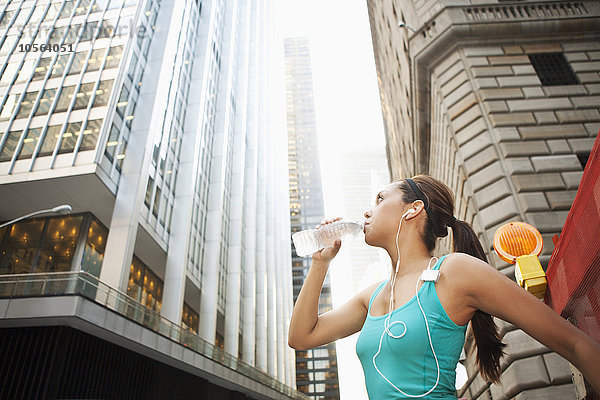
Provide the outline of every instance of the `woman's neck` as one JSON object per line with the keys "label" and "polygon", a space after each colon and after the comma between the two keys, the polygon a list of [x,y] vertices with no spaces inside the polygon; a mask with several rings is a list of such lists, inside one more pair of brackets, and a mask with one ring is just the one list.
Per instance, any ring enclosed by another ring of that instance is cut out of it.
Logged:
{"label": "woman's neck", "polygon": [[[428,268],[428,264],[432,257],[423,244],[420,246],[416,244],[410,246],[407,244],[403,246],[399,245],[400,255],[398,269],[398,276],[416,274]],[[397,260],[398,260],[395,246],[393,249],[387,249],[388,254],[390,257],[392,264],[391,276],[394,276]]]}

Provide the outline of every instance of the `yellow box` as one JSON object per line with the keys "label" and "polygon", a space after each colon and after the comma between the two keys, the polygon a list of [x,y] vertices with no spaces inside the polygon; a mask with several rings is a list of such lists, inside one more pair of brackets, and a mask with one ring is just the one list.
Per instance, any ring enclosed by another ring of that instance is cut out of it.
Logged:
{"label": "yellow box", "polygon": [[546,276],[537,256],[532,255],[523,256],[517,257],[515,268],[515,276],[518,284],[534,295],[539,298],[543,298],[546,290],[547,284]]}

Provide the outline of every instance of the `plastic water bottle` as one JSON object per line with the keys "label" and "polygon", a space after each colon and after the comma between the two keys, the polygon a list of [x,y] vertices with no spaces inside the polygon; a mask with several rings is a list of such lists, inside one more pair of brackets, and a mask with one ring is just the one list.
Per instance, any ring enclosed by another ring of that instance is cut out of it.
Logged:
{"label": "plastic water bottle", "polygon": [[298,256],[302,257],[311,256],[312,254],[325,247],[332,247],[336,239],[346,240],[350,240],[356,237],[359,232],[363,230],[363,222],[347,220],[342,219],[322,226],[318,229],[311,229],[297,232],[292,235],[292,239]]}

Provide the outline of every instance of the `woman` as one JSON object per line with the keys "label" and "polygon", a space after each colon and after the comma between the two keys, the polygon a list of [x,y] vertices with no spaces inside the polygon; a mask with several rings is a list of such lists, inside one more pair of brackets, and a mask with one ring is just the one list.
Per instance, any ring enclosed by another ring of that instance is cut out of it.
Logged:
{"label": "woman", "polygon": [[[363,366],[368,395],[371,399],[418,398],[455,399],[455,369],[464,341],[466,328],[470,320],[477,347],[477,363],[484,377],[496,383],[501,373],[500,362],[504,347],[491,315],[512,323],[571,362],[584,374],[596,391],[600,392],[600,345],[559,316],[542,302],[489,265],[480,242],[469,224],[454,217],[454,197],[450,189],[441,182],[427,175],[421,175],[389,184],[377,196],[375,205],[365,213],[365,240],[367,244],[386,249],[393,264],[390,280],[370,286],[336,309],[318,316],[318,301],[323,282],[330,262],[340,250],[340,241],[313,254],[313,261],[294,308],[289,329],[289,345],[297,350],[314,348],[361,331],[357,344],[357,353]],[[449,227],[453,232],[453,252],[438,259],[431,256],[438,238],[447,236]]]}

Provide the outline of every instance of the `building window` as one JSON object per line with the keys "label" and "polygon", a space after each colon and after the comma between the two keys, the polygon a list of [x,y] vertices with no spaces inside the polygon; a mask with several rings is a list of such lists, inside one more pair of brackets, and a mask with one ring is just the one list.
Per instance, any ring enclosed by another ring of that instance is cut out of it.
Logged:
{"label": "building window", "polygon": [[11,131],[9,132],[1,152],[0,153],[0,162],[9,161],[11,160],[16,147],[21,135],[22,135],[22,130],[15,131]]}
{"label": "building window", "polygon": [[568,85],[572,85],[580,83],[577,77],[565,57],[563,53],[542,53],[538,54],[529,54],[528,56],[543,86]]}
{"label": "building window", "polygon": [[113,80],[105,80],[100,82],[98,89],[96,91],[96,96],[93,105],[95,107],[101,106],[105,106],[108,102],[112,87],[113,83]]}
{"label": "building window", "polygon": [[79,151],[91,150],[95,150],[96,143],[98,136],[102,123],[102,118],[97,120],[92,120],[88,121],[87,125],[83,131],[83,138],[80,146]]}
{"label": "building window", "polygon": [[51,105],[56,95],[56,89],[55,88],[51,89],[45,89],[42,95],[38,105],[37,109],[34,114],[34,116],[46,115],[49,111]]}
{"label": "building window", "polygon": [[81,127],[81,122],[75,122],[73,123],[68,123],[65,131],[63,134],[62,139],[59,150],[59,154],[65,153],[72,152],[76,144],[79,134]]}
{"label": "building window", "polygon": [[72,110],[86,109],[93,92],[93,89],[95,85],[95,82],[91,82],[89,83],[85,83],[81,85],[79,91],[76,95],[76,100]]}
{"label": "building window", "polygon": [[18,159],[26,159],[31,157],[36,147],[40,137],[41,132],[41,128],[31,128],[27,131],[27,135],[23,142],[23,145],[19,154]]}
{"label": "building window", "polygon": [[59,98],[55,109],[54,112],[63,112],[67,111],[68,107],[73,96],[75,90],[75,86],[66,86],[68,87],[63,87],[59,96]]}
{"label": "building window", "polygon": [[46,132],[43,143],[38,156],[45,156],[52,155],[61,131],[63,125],[55,125],[49,127]]}
{"label": "building window", "polygon": [[32,109],[38,94],[38,90],[33,92],[27,92],[22,102],[17,115],[16,118],[23,118],[28,117]]}
{"label": "building window", "polygon": [[132,261],[128,286],[127,293],[133,299],[147,307],[157,312],[160,312],[162,298],[163,282],[140,260],[134,255]]}
{"label": "building window", "polygon": [[[81,268],[99,277],[104,250],[102,243],[105,243],[108,230],[90,214],[85,214],[32,219],[18,222],[0,231],[0,274],[62,272],[79,269],[80,265],[73,265],[75,252],[79,245],[85,245]],[[91,226],[84,236],[80,234],[82,229],[87,226]]]}
{"label": "building window", "polygon": [[81,265],[81,270],[88,272],[94,276],[99,277],[108,234],[108,229],[103,226],[102,224],[95,220],[93,220],[88,230],[87,238]]}
{"label": "building window", "polygon": [[105,68],[106,69],[119,67],[118,66],[122,57],[123,47],[124,46],[115,46],[110,48],[107,58]]}
{"label": "building window", "polygon": [[196,333],[198,332],[199,320],[199,314],[192,309],[188,304],[184,302],[183,308],[182,319],[182,325],[184,328]]}

